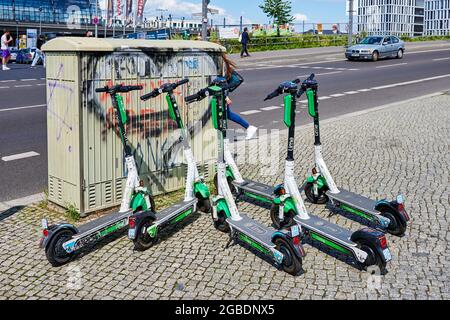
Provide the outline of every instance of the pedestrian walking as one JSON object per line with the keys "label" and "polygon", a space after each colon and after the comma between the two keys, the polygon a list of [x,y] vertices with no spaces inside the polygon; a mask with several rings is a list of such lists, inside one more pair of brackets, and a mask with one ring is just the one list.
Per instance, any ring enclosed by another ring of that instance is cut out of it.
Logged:
{"label": "pedestrian walking", "polygon": [[247,27],[245,27],[243,32],[241,35],[241,42],[242,46],[241,53],[241,58],[243,58],[245,53],[248,58],[250,56],[248,52],[248,44],[250,41],[250,40]]}
{"label": "pedestrian walking", "polygon": [[8,30],[5,30],[0,40],[1,41],[2,61],[2,70],[9,70],[11,69],[7,67],[7,64],[11,56],[9,49],[9,45],[13,40]]}
{"label": "pedestrian walking", "polygon": [[[242,76],[236,72],[236,64],[231,60],[228,57],[225,53],[222,54],[223,64],[223,72],[225,77],[228,84],[233,84],[234,88],[228,91],[230,92],[234,91],[244,80]],[[226,99],[227,109],[227,115],[228,119],[238,124],[246,129],[246,139],[252,139],[255,135],[258,128],[250,124],[240,116],[236,113],[232,112],[231,107],[232,101],[228,95]]]}
{"label": "pedestrian walking", "polygon": [[41,48],[42,46],[45,42],[44,36],[42,35],[41,34],[38,38],[36,46],[36,49],[32,64],[31,65],[32,68],[35,67],[40,58],[41,59],[42,59],[43,66],[45,69],[46,64],[45,63],[45,55],[42,51]]}

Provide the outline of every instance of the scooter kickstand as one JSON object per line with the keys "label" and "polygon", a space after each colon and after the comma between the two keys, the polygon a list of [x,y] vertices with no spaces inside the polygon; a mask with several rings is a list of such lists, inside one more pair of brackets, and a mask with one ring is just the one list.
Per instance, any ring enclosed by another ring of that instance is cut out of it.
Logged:
{"label": "scooter kickstand", "polygon": [[231,231],[230,234],[230,236],[228,242],[226,244],[224,249],[228,249],[233,242],[233,245],[237,243],[236,242],[237,237],[235,232]]}

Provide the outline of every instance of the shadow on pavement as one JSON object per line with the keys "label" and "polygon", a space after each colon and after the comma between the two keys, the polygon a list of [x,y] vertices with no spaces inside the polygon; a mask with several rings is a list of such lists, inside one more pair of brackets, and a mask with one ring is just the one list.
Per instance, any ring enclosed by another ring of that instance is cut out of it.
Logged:
{"label": "shadow on pavement", "polygon": [[13,215],[18,212],[24,208],[26,207],[24,206],[14,206],[2,212],[0,212],[0,221],[2,221],[7,218]]}

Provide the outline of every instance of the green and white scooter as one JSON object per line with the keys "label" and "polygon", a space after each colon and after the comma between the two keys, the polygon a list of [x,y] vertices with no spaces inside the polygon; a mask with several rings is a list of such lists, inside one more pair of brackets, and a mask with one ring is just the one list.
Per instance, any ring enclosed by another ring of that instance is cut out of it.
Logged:
{"label": "green and white scooter", "polygon": [[107,86],[95,89],[96,93],[106,93],[110,95],[115,112],[117,125],[124,150],[127,173],[127,180],[119,212],[109,214],[77,227],[69,223],[54,224],[49,226],[47,219],[42,219],[43,237],[40,243],[40,247],[45,249],[47,259],[52,266],[60,266],[70,261],[78,251],[87,245],[95,242],[117,231],[125,229],[128,225],[129,217],[133,216],[137,211],[151,212],[154,208],[154,202],[147,189],[139,179],[136,163],[131,151],[125,129],[125,125],[127,121],[127,116],[123,104],[123,100],[119,93],[127,93],[134,90],[141,90],[143,86],[134,86],[116,85],[111,87]]}
{"label": "green and white scooter", "polygon": [[316,80],[310,79],[301,86],[307,95],[309,115],[314,119],[314,133],[315,137],[314,148],[315,165],[312,170],[312,175],[308,177],[304,190],[306,197],[312,202],[318,204],[325,204],[329,199],[332,205],[345,211],[368,220],[374,223],[382,230],[398,236],[404,235],[407,227],[407,223],[410,219],[404,207],[404,200],[402,195],[398,195],[395,200],[390,201],[384,200],[377,201],[344,189],[337,187],[328,169],[322,156],[322,148],[320,138],[320,134],[318,104],[318,84]]}
{"label": "green and white scooter", "polygon": [[[298,187],[294,174],[294,157],[296,104],[298,99],[303,93],[302,89],[298,90],[299,79],[281,83],[276,90],[267,96],[265,100],[270,100],[284,93],[284,122],[288,129],[287,157],[285,162],[284,177],[284,183],[275,187],[248,180],[238,184],[235,179],[228,182],[231,186],[235,186],[240,192],[250,192],[240,186],[251,184],[254,193],[255,185],[261,190],[267,190],[260,193],[257,199],[254,195],[249,197],[267,202],[271,201],[272,205],[270,213],[272,221],[276,228],[288,227],[292,225],[298,224],[303,232],[303,237],[308,237],[325,245],[330,248],[354,257],[360,266],[366,268],[376,264],[382,273],[386,270],[386,264],[391,258],[384,233],[375,230],[366,228],[353,232],[308,213]],[[227,168],[232,173],[234,178],[241,177],[232,156],[227,149]],[[315,75],[311,75],[304,83],[312,79]]]}
{"label": "green and white scooter", "polygon": [[190,103],[195,101],[199,101],[211,95],[210,105],[212,116],[213,125],[218,133],[218,149],[217,180],[218,194],[213,200],[213,209],[212,216],[215,228],[223,232],[230,232],[230,241],[239,241],[247,244],[256,250],[272,259],[277,265],[281,265],[284,271],[293,275],[297,275],[302,269],[302,258],[306,255],[301,244],[301,229],[296,225],[292,226],[289,230],[277,230],[271,227],[265,226],[251,219],[246,215],[239,212],[232,193],[226,178],[225,148],[224,141],[226,140],[227,120],[227,116],[225,98],[228,90],[232,90],[234,88],[221,81],[213,81],[213,84],[206,88],[201,90],[195,94],[185,98],[186,102]]}
{"label": "green and white scooter", "polygon": [[184,157],[187,163],[187,174],[186,178],[184,199],[165,209],[160,212],[143,211],[129,217],[129,227],[128,236],[134,243],[136,249],[141,251],[149,248],[157,242],[161,230],[165,228],[173,225],[183,220],[188,216],[197,211],[197,208],[204,212],[211,212],[210,195],[208,187],[200,176],[198,170],[189,142],[189,136],[187,128],[185,127],[175,98],[174,91],[178,86],[188,83],[189,79],[184,79],[180,81],[172,83],[167,83],[147,94],[141,96],[141,100],[145,101],[157,97],[163,93],[167,93],[166,98],[170,118],[176,122],[177,126],[181,133],[180,140],[183,146]]}

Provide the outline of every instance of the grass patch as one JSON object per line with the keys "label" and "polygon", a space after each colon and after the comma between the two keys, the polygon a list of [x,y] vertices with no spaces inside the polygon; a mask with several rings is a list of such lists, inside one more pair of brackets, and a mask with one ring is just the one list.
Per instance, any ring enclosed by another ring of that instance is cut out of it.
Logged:
{"label": "grass patch", "polygon": [[80,214],[74,204],[68,204],[66,209],[65,211],[65,215],[69,220],[74,221],[78,221],[80,218]]}

